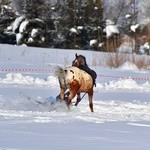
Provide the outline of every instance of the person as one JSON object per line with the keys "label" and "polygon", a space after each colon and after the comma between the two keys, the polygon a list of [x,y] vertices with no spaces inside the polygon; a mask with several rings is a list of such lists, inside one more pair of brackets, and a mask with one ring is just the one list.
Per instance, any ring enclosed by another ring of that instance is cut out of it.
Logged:
{"label": "person", "polygon": [[76,55],[78,54],[75,55],[76,59],[73,61],[72,66],[75,66],[82,70],[83,70],[89,74],[90,74],[93,80],[93,85],[97,86],[96,85],[96,81],[97,75],[95,71],[89,68],[86,62],[86,58],[84,56],[80,55]]}

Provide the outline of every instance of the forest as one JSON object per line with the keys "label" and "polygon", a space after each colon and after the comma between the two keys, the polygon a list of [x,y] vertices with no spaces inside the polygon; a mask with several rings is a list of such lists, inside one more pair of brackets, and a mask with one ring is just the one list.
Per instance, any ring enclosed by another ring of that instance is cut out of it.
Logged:
{"label": "forest", "polygon": [[150,10],[150,1],[144,0],[141,1],[137,0],[52,0],[0,0],[0,43],[10,44],[17,45],[25,45],[35,47],[55,48],[64,49],[71,49],[90,50],[108,52],[117,52],[122,51],[125,53],[150,54],[150,16],[149,18]]}

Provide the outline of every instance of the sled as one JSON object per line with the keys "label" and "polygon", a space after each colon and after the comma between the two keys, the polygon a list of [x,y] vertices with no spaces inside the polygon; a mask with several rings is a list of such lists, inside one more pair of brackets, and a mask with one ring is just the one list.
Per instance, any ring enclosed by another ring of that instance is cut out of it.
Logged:
{"label": "sled", "polygon": [[60,107],[61,104],[62,106],[62,102],[61,102],[57,99],[52,96],[51,96],[47,98],[37,97],[39,98],[34,98],[22,92],[20,92],[20,95],[27,100],[34,104],[38,106],[42,106],[43,107],[49,111],[53,111],[55,110],[59,107]]}

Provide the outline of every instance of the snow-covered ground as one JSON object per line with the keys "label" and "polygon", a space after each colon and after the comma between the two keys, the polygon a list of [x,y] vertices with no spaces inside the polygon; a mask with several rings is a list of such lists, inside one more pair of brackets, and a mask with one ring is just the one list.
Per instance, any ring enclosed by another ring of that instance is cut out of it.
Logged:
{"label": "snow-covered ground", "polygon": [[[103,61],[107,54],[100,53],[89,51],[59,50],[57,49],[46,49],[23,47],[4,45],[0,45],[0,150],[46,150],[50,149],[57,150],[78,150],[76,149],[96,150],[100,149],[105,150],[150,150],[150,71],[138,70],[134,65],[127,62],[124,65],[117,69],[108,69]],[[58,103],[50,106],[49,101],[54,101],[54,97],[58,95],[59,91],[59,85],[57,79],[54,75],[55,66],[70,66],[76,52],[86,56],[89,66],[95,70],[98,74],[97,85],[94,89],[94,113],[91,113],[88,104],[88,98],[86,95],[79,104],[78,107],[72,106],[70,111],[67,109],[64,103]],[[47,102],[47,106],[40,105],[35,101]]]}

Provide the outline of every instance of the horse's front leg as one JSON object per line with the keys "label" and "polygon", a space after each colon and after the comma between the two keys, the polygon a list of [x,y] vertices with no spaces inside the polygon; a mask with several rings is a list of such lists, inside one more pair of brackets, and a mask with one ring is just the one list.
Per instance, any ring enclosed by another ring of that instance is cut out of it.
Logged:
{"label": "horse's front leg", "polygon": [[70,93],[68,97],[67,104],[67,106],[69,106],[73,98],[75,97],[76,93],[74,91],[70,91]]}
{"label": "horse's front leg", "polygon": [[93,89],[91,89],[88,93],[89,101],[89,105],[91,112],[94,112],[93,107]]}
{"label": "horse's front leg", "polygon": [[60,88],[60,93],[56,98],[56,100],[64,100],[64,96],[65,94],[66,88]]}
{"label": "horse's front leg", "polygon": [[80,93],[77,93],[77,99],[75,105],[76,107],[78,104],[81,100],[81,98]]}

